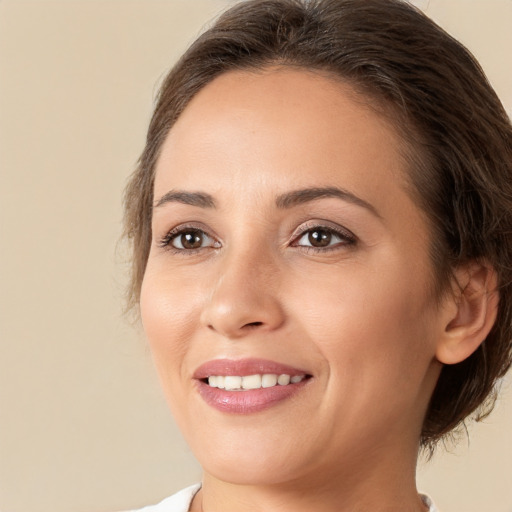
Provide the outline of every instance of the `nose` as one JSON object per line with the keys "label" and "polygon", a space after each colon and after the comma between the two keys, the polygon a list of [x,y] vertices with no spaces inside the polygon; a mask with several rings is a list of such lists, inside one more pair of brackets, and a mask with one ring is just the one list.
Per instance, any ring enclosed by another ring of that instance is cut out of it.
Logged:
{"label": "nose", "polygon": [[264,259],[245,254],[241,254],[223,258],[217,263],[213,282],[203,308],[201,316],[201,321],[203,325],[223,336],[232,339],[241,338],[254,331],[262,332],[270,332],[279,328],[285,321],[284,309],[278,296],[279,284],[279,271],[269,257]]}

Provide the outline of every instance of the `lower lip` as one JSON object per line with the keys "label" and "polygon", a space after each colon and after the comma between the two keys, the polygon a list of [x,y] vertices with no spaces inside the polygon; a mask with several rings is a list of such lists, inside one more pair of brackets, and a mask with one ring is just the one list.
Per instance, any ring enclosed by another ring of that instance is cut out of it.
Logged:
{"label": "lower lip", "polygon": [[210,386],[202,381],[198,381],[198,390],[200,395],[206,403],[221,412],[239,414],[249,414],[259,412],[274,406],[288,399],[301,392],[308,383],[310,379],[305,379],[299,383],[280,386],[280,385],[252,390],[236,391],[228,391]]}

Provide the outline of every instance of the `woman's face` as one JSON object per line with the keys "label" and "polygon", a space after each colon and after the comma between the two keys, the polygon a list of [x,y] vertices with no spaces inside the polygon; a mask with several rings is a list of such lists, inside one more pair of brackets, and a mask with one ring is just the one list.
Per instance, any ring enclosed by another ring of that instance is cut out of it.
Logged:
{"label": "woman's face", "polygon": [[157,164],[154,196],[153,239],[141,294],[142,319],[162,385],[177,422],[207,474],[234,483],[282,483],[350,468],[351,472],[392,462],[395,468],[405,459],[415,458],[422,420],[440,368],[433,357],[442,326],[431,292],[432,272],[428,254],[429,238],[427,222],[405,190],[406,168],[394,130],[349,88],[326,77],[306,71],[274,68],[259,72],[233,72],[222,75],[196,94],[168,135]]}

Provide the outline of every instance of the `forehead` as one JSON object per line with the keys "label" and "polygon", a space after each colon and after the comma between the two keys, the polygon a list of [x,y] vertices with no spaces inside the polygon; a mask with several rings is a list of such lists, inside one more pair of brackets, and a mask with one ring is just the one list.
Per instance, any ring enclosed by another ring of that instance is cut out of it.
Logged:
{"label": "forehead", "polygon": [[266,187],[276,193],[281,189],[335,185],[357,190],[371,200],[372,196],[382,196],[383,186],[395,195],[403,192],[402,183],[407,165],[401,155],[401,139],[386,119],[369,106],[366,100],[349,86],[324,74],[291,68],[271,68],[258,71],[238,71],[225,73],[206,86],[191,100],[166,138],[156,168],[155,197],[173,188],[202,189],[224,195],[230,190],[249,189],[263,193]]}

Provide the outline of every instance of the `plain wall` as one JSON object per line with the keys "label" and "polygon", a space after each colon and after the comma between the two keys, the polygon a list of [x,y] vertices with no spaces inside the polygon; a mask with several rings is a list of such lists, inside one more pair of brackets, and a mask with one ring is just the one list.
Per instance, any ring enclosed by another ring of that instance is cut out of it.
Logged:
{"label": "plain wall", "polygon": [[[133,508],[156,501],[201,477],[200,471],[172,421],[162,398],[142,333],[125,322],[121,309],[127,264],[117,245],[120,229],[122,189],[142,149],[156,88],[165,72],[211,17],[231,2],[218,0],[0,1],[0,511],[5,512],[102,512]],[[419,471],[419,487],[432,495],[443,512],[512,512],[512,386],[505,380],[503,396],[494,414],[481,425],[470,427],[470,447],[465,439],[450,454],[439,454]],[[508,111],[512,113],[512,0],[433,0],[415,2],[477,55]]]}

